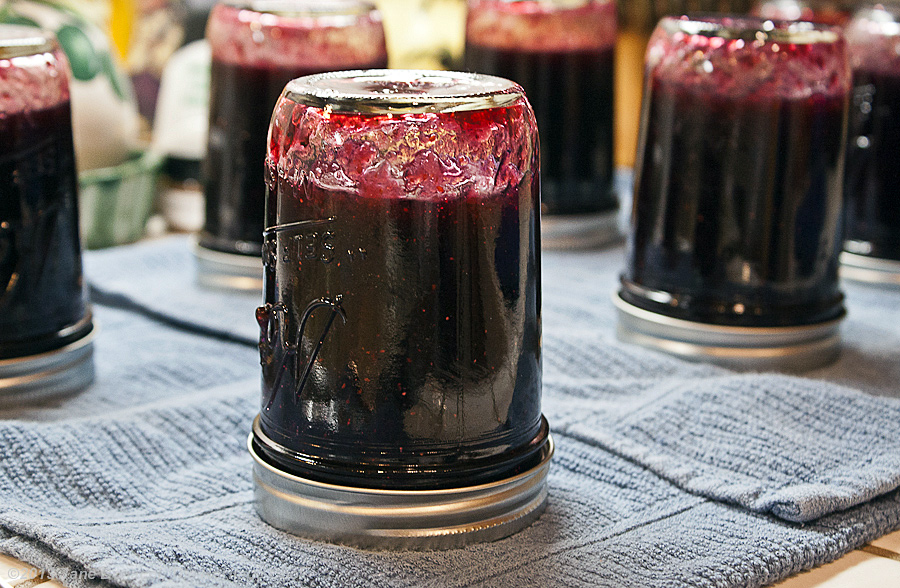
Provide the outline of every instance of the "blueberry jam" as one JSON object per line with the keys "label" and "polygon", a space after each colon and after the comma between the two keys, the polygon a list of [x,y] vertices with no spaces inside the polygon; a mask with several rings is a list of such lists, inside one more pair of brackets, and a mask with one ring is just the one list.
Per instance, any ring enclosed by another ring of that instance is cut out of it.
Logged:
{"label": "blueberry jam", "polygon": [[261,250],[265,197],[264,170],[266,154],[266,136],[273,109],[286,83],[297,77],[326,71],[387,66],[384,36],[380,18],[371,5],[361,2],[337,0],[330,4],[326,2],[247,2],[240,4],[219,4],[212,12],[207,33],[212,49],[210,124],[208,148],[204,171],[206,204],[205,225],[199,241],[203,247],[228,253],[259,255]]}
{"label": "blueberry jam", "polygon": [[636,175],[633,228],[621,295],[627,302],[658,313],[697,322],[739,326],[791,326],[817,323],[840,317],[844,312],[837,278],[845,124],[849,85],[843,39],[835,30],[806,23],[779,23],[774,30],[753,19],[730,21],[727,28],[714,22],[669,19],[658,27],[648,49],[648,71]]}
{"label": "blueberry jam", "polygon": [[[339,483],[388,488],[436,488],[475,484],[509,476],[532,466],[548,435],[540,414],[539,181],[537,138],[531,109],[514,84],[492,78],[432,73],[397,85],[396,79],[411,72],[388,71],[367,79],[309,78],[327,88],[359,96],[359,110],[321,107],[314,95],[289,86],[274,115],[268,159],[265,264],[265,306],[259,310],[263,372],[261,430],[273,442],[259,449],[267,458],[306,477]],[[480,92],[490,93],[494,102],[472,109],[458,107]],[[412,109],[393,111],[389,107],[406,98]]]}

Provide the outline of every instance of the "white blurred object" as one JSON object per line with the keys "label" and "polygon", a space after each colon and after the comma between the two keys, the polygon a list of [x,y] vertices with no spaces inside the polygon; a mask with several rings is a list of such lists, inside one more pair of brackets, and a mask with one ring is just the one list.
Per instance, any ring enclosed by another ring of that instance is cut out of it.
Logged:
{"label": "white blurred object", "polygon": [[161,193],[161,212],[170,230],[185,232],[195,232],[202,228],[205,214],[203,193],[198,182],[194,182],[192,186],[169,186]]}
{"label": "white blurred object", "polygon": [[162,75],[153,133],[152,147],[154,151],[170,157],[200,161],[205,157],[208,128],[210,71],[211,55],[209,45],[205,40],[199,40],[185,46],[174,53],[169,60]]}
{"label": "white blurred object", "polygon": [[202,228],[204,220],[204,200],[200,178],[200,166],[206,153],[208,128],[211,55],[208,43],[203,39],[184,46],[172,55],[163,71],[153,130],[152,150],[166,158],[163,168],[163,179],[159,208],[171,230],[191,232]]}

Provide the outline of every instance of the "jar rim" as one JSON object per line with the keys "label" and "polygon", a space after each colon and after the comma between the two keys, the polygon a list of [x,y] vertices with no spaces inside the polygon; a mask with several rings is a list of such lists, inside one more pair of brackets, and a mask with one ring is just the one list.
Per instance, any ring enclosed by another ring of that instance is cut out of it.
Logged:
{"label": "jar rim", "polygon": [[43,53],[54,50],[56,46],[55,40],[53,36],[40,28],[21,25],[0,24],[0,59],[8,59]]}
{"label": "jar rim", "polygon": [[667,16],[660,21],[659,26],[664,32],[670,35],[680,33],[735,40],[756,41],[805,45],[836,42],[842,38],[841,30],[833,26],[805,21],[791,21],[749,16],[698,13],[679,16]]}
{"label": "jar rim", "polygon": [[504,78],[476,73],[445,71],[384,69],[330,72],[297,78],[287,84],[282,96],[297,103],[334,112],[349,112],[374,115],[458,112],[511,106],[525,97],[524,90],[516,83]]}

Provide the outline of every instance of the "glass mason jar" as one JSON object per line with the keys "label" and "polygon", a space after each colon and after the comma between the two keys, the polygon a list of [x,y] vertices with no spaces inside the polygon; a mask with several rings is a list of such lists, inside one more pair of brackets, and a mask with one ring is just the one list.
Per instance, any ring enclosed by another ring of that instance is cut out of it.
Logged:
{"label": "glass mason jar", "polygon": [[68,64],[53,35],[34,28],[0,24],[0,400],[7,395],[21,396],[66,391],[84,387],[93,377],[89,340],[93,326],[83,279],[78,224],[77,185],[68,84]]}
{"label": "glass mason jar", "polygon": [[[532,114],[518,86],[492,77],[384,70],[370,73],[331,74],[302,78],[288,85],[273,118],[266,172],[270,196],[266,213],[265,306],[261,311],[263,376],[261,431],[274,443],[305,457],[283,464],[313,476],[369,486],[435,487],[458,484],[461,474],[472,483],[506,475],[535,453],[534,439],[541,434],[538,221],[538,154]],[[276,460],[286,453],[271,451]]]}
{"label": "glass mason jar", "polygon": [[900,156],[900,7],[889,5],[876,5],[858,11],[846,30],[853,75],[853,96],[850,116],[845,187],[845,238],[842,273],[847,277],[870,281],[900,284]]}
{"label": "glass mason jar", "polygon": [[540,412],[541,380],[539,246],[539,156],[534,116],[519,85],[496,77],[449,72],[374,70],[331,73],[301,78],[289,84],[276,107],[271,126],[266,176],[268,189],[265,241],[265,305],[256,313],[261,326],[262,410],[254,426],[253,451],[270,466],[307,480],[368,489],[436,491],[487,484],[516,477],[548,460],[548,427]]}
{"label": "glass mason jar", "polygon": [[287,82],[300,76],[327,71],[387,66],[387,56],[381,16],[373,5],[363,0],[249,0],[217,4],[211,12],[206,34],[212,50],[209,138],[204,170],[206,207],[205,224],[199,238],[200,281],[218,286],[259,288],[261,269],[257,260],[234,256],[259,257],[262,244],[265,189],[263,178],[266,152],[266,137],[273,108]]}
{"label": "glass mason jar", "polygon": [[512,79],[522,85],[535,112],[540,132],[542,163],[542,183],[543,243],[545,247],[582,247],[601,244],[619,236],[615,223],[618,202],[613,185],[613,93],[614,51],[617,30],[616,7],[612,0],[469,0],[466,28],[465,69]]}
{"label": "glass mason jar", "polygon": [[[801,341],[823,338],[836,345],[835,322],[845,314],[837,273],[842,205],[841,185],[849,85],[849,70],[844,39],[838,28],[803,22],[771,21],[747,17],[703,16],[662,19],[648,47],[640,142],[635,175],[635,196],[628,253],[619,298],[627,307],[692,323],[745,328],[746,345],[769,345],[761,340],[753,342],[753,329],[799,327],[776,354],[789,355]],[[811,356],[824,357],[823,353],[809,349]]]}

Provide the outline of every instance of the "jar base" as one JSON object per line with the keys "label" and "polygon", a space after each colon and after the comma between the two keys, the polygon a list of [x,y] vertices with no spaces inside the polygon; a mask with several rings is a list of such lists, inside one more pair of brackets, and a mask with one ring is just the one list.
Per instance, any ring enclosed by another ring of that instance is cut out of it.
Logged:
{"label": "jar base", "polygon": [[839,327],[843,317],[821,323],[792,327],[739,327],[708,324],[669,317],[637,307],[623,300],[617,291],[612,296],[618,315],[617,335],[620,340],[663,351],[686,360],[704,361],[731,368],[745,370],[781,370],[795,372],[807,371],[833,362],[840,353]]}
{"label": "jar base", "polygon": [[840,256],[840,274],[842,278],[860,282],[889,285],[900,287],[900,261],[865,256],[844,251]]}
{"label": "jar base", "polygon": [[94,327],[79,339],[55,350],[28,356],[0,360],[0,406],[4,406],[41,401],[66,395],[85,389],[94,380],[93,347]]}
{"label": "jar base", "polygon": [[256,509],[262,520],[274,527],[303,537],[371,549],[400,550],[448,549],[478,542],[493,541],[510,535],[528,526],[540,516],[547,503],[547,476],[554,447],[549,435],[542,449],[540,461],[529,470],[499,481],[477,485],[435,490],[387,490],[331,484],[308,479],[285,472],[266,461],[257,450],[252,432],[248,440],[248,449],[254,461],[253,469]]}
{"label": "jar base", "polygon": [[601,247],[621,240],[624,236],[619,227],[618,222],[619,212],[617,208],[612,210],[596,213],[572,215],[541,215],[541,244],[543,249],[567,250],[576,249],[587,249]]}
{"label": "jar base", "polygon": [[193,244],[194,253],[197,263],[197,279],[199,284],[204,287],[215,289],[245,291],[261,291],[263,286],[263,265],[260,255],[245,255],[233,253],[226,253],[203,247],[195,238]]}

